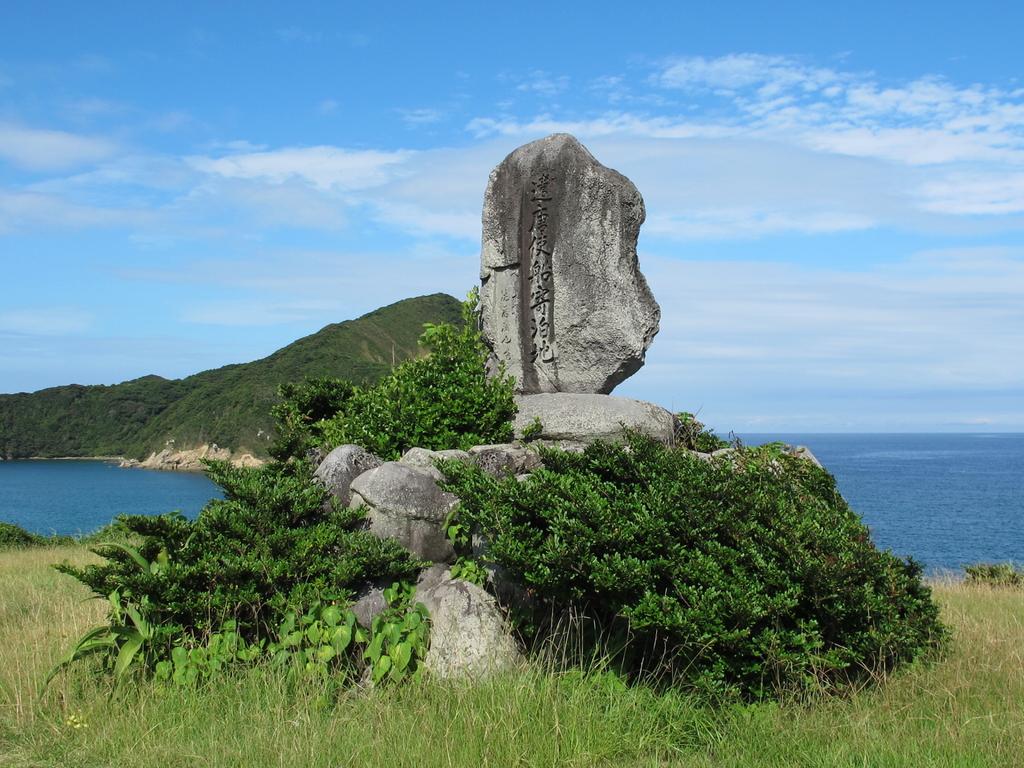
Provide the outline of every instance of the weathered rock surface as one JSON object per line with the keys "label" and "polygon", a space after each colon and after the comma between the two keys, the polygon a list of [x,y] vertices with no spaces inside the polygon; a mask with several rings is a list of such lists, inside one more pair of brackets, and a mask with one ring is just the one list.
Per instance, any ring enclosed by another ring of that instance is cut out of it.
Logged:
{"label": "weathered rock surface", "polygon": [[484,198],[480,296],[482,331],[492,351],[492,366],[503,363],[521,392],[607,393],[642,366],[645,354],[659,328],[660,310],[638,266],[636,243],[646,213],[641,195],[625,176],[600,164],[575,138],[567,134],[556,134],[516,149],[491,174]]}
{"label": "weathered rock surface", "polygon": [[335,498],[343,505],[348,506],[351,499],[351,483],[358,476],[381,465],[382,460],[357,445],[342,445],[332,450],[319,465],[314,473],[316,478],[327,487]]}
{"label": "weathered rock surface", "polygon": [[435,585],[417,592],[417,600],[423,603],[429,612],[431,621],[430,646],[425,659],[425,667],[440,678],[477,678],[512,667],[520,661],[521,653],[516,643],[506,630],[506,622],[493,597],[476,585],[458,579],[445,579]]}
{"label": "weathered rock surface", "polygon": [[417,447],[412,447],[400,458],[400,463],[424,470],[437,480],[443,479],[443,475],[437,468],[434,463],[437,459],[452,459],[462,461],[469,461],[470,456],[468,452],[456,449],[451,449],[439,451],[434,451]]}
{"label": "weathered rock surface", "polygon": [[824,468],[822,464],[807,446],[787,446],[787,453],[793,456],[807,460],[811,462],[820,468]]}
{"label": "weathered rock surface", "polygon": [[602,440],[621,441],[624,426],[667,444],[673,444],[675,419],[670,412],[652,403],[614,396],[590,394],[550,393],[518,396],[516,400],[519,409],[514,422],[515,436],[521,437],[524,429],[538,418],[543,426],[541,438],[546,441],[562,441],[586,443]]}
{"label": "weathered rock surface", "polygon": [[414,600],[419,601],[418,595],[442,582],[451,578],[451,573],[450,568],[447,564],[441,563],[437,563],[421,571],[418,577],[416,584],[417,596]]}
{"label": "weathered rock surface", "polygon": [[373,586],[363,591],[351,606],[353,612],[359,624],[366,628],[370,628],[375,617],[385,611],[387,607],[387,603],[384,597],[384,588],[379,586]]}
{"label": "weathered rock surface", "polygon": [[470,449],[469,456],[474,463],[486,472],[494,477],[527,474],[542,466],[541,458],[536,451],[521,445],[513,444],[478,445]]}
{"label": "weathered rock surface", "polygon": [[443,524],[448,514],[458,502],[455,496],[440,489],[432,475],[424,470],[397,462],[387,462],[360,475],[352,481],[350,507],[365,503],[370,508],[367,516],[370,531],[380,538],[394,538],[417,557],[433,562],[446,562],[454,559],[454,549],[443,532]]}

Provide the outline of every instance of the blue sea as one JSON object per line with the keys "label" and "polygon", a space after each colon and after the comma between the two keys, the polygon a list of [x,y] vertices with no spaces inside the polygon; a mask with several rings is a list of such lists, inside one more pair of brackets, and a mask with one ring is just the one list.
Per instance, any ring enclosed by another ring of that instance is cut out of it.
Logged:
{"label": "blue sea", "polygon": [[177,510],[193,519],[210,499],[220,497],[220,489],[202,473],[184,473],[120,467],[116,462],[96,460],[17,460],[0,462],[0,521],[14,523],[34,533],[72,535],[89,533],[105,525],[118,515],[126,513],[153,515]]}
{"label": "blue sea", "polygon": [[[911,555],[932,572],[957,569],[978,561],[1024,563],[1024,434],[775,434],[740,436],[747,445],[777,440],[808,446],[836,478],[840,491],[870,527],[875,543],[902,556]],[[39,533],[76,534],[90,532],[124,512],[154,514],[176,509],[193,518],[209,499],[219,496],[219,489],[203,475],[122,468],[105,461],[13,461],[0,463],[0,519]]]}
{"label": "blue sea", "polygon": [[776,440],[796,445],[806,445],[835,477],[843,496],[868,525],[875,543],[901,556],[912,556],[932,572],[961,569],[963,565],[982,561],[1024,563],[1024,434],[783,434],[742,436],[744,443],[753,445]]}

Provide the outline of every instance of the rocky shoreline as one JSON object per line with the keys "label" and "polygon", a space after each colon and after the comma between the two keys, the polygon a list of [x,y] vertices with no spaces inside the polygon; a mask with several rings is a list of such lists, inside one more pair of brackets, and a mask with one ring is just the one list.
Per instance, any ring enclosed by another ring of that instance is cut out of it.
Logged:
{"label": "rocky shoreline", "polygon": [[194,448],[177,450],[169,448],[151,454],[142,460],[120,458],[119,466],[126,468],[141,468],[168,471],[197,472],[203,470],[202,460],[206,459],[226,461],[237,467],[258,467],[263,465],[265,461],[244,450],[235,451],[212,444],[205,444]]}
{"label": "rocky shoreline", "polygon": [[[144,460],[128,459],[122,456],[75,456],[57,457],[37,456],[27,457],[20,460],[35,461],[100,461],[117,462],[120,468],[140,468],[164,471],[193,472],[201,472],[205,469],[200,461],[207,459],[227,461],[237,467],[261,467],[266,461],[245,450],[233,451],[227,448],[221,448],[215,444],[209,445],[205,444],[194,448],[179,450],[165,449],[159,452],[153,452]],[[12,457],[0,456],[0,461],[14,461]]]}

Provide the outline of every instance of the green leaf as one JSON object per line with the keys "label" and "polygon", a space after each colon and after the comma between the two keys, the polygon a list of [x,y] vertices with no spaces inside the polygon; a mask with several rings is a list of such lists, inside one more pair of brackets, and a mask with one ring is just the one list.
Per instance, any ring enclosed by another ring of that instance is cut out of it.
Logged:
{"label": "green leaf", "polygon": [[402,642],[393,649],[393,655],[394,665],[399,672],[403,671],[408,667],[413,655],[412,647],[410,643],[406,642]]}
{"label": "green leaf", "polygon": [[174,667],[168,660],[162,660],[156,664],[154,674],[156,679],[165,682],[170,680],[172,676]]}
{"label": "green leaf", "polygon": [[337,606],[327,606],[321,613],[321,621],[329,627],[334,627],[342,620],[342,612]]}
{"label": "green leaf", "polygon": [[291,634],[295,630],[296,617],[295,612],[289,611],[285,616],[280,628],[279,633],[280,637],[285,637]]}
{"label": "green leaf", "polygon": [[392,667],[392,660],[390,656],[386,655],[382,655],[373,665],[372,679],[374,683],[379,683],[384,676],[388,674]]}
{"label": "green leaf", "polygon": [[116,635],[113,634],[108,626],[101,626],[88,631],[58,662],[49,672],[42,685],[42,689],[45,689],[62,668],[92,653],[102,650],[110,650],[114,648],[116,643]]}
{"label": "green leaf", "polygon": [[353,634],[352,629],[346,625],[335,628],[331,643],[338,654],[341,654],[351,643]]}
{"label": "green leaf", "polygon": [[152,572],[151,564],[135,549],[124,544],[110,542],[99,545],[99,547],[106,547],[120,550],[126,553],[140,569],[144,573],[148,575]]}
{"label": "green leaf", "polygon": [[131,631],[121,646],[116,659],[113,672],[115,681],[119,682],[124,677],[137,654],[142,647],[144,642],[143,636],[136,631]]}
{"label": "green leaf", "polygon": [[126,611],[134,624],[135,628],[144,639],[149,639],[151,635],[151,629],[149,624],[142,616],[136,608],[129,604],[126,607]]}
{"label": "green leaf", "polygon": [[316,655],[317,660],[323,663],[329,662],[337,656],[337,653],[333,647],[329,645],[319,646]]}
{"label": "green leaf", "polygon": [[364,658],[371,660],[375,665],[381,655],[383,639],[383,634],[377,634],[372,639],[364,654]]}

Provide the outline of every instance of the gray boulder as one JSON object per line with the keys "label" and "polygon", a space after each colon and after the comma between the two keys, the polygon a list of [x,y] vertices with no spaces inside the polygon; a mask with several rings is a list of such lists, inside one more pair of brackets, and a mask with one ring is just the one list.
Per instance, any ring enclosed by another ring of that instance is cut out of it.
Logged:
{"label": "gray boulder", "polygon": [[644,202],[635,186],[621,174],[602,165],[575,138],[567,134],[556,134],[517,149],[492,171],[484,198],[480,303],[482,332],[492,352],[492,369],[501,364],[516,380],[519,392],[607,393],[642,366],[645,354],[659,328],[660,310],[638,266],[636,247],[640,227],[645,218]]}
{"label": "gray boulder", "polygon": [[589,443],[597,440],[620,441],[624,426],[669,445],[674,444],[674,417],[669,411],[652,403],[607,395],[587,394],[551,393],[517,396],[518,411],[514,424],[516,437],[522,437],[523,430],[539,418],[543,428],[541,436],[545,441],[567,441],[571,443]]}
{"label": "gray boulder", "polygon": [[351,484],[354,479],[365,472],[381,465],[382,460],[357,445],[342,445],[331,451],[315,470],[315,477],[329,489],[332,494],[343,506],[349,506],[351,498]]}
{"label": "gray boulder", "polygon": [[352,605],[351,609],[360,625],[366,628],[371,628],[373,619],[387,608],[387,603],[384,597],[384,588],[380,586],[373,586],[363,590]]}
{"label": "gray boulder", "polygon": [[787,446],[787,453],[798,458],[804,459],[814,464],[820,468],[824,468],[822,464],[807,446]]}
{"label": "gray boulder", "polygon": [[421,469],[427,472],[437,480],[443,479],[443,475],[435,465],[435,461],[441,459],[452,459],[462,461],[469,461],[471,455],[465,451],[454,449],[435,451],[417,447],[409,449],[400,459],[400,463]]}
{"label": "gray boulder", "polygon": [[441,678],[477,678],[515,666],[523,658],[516,642],[506,630],[506,622],[493,597],[476,585],[458,579],[446,579],[430,587],[417,592],[416,599],[428,609],[431,621],[430,646],[425,659],[425,667],[433,674]]}
{"label": "gray boulder", "polygon": [[398,541],[415,556],[431,562],[447,562],[454,559],[455,553],[443,530],[444,520],[458,502],[455,496],[440,489],[431,473],[397,462],[388,462],[357,477],[351,484],[352,496],[351,507],[361,503],[370,508],[367,517],[370,531],[380,538],[392,538]]}
{"label": "gray boulder", "polygon": [[540,456],[535,450],[516,444],[495,444],[476,446],[470,449],[469,456],[474,463],[486,472],[494,477],[527,474],[541,467],[542,463]]}
{"label": "gray boulder", "polygon": [[426,590],[432,588],[441,582],[451,578],[451,574],[450,567],[446,564],[440,562],[420,571],[416,584],[417,596],[413,599],[419,602],[419,595]]}

